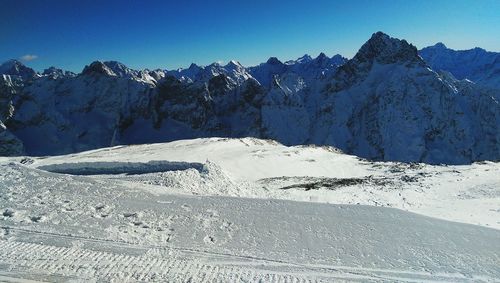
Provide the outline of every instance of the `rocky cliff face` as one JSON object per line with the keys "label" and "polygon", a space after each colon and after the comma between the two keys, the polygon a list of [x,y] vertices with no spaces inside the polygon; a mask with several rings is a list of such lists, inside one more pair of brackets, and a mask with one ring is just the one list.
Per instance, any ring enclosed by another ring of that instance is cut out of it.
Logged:
{"label": "rocky cliff face", "polygon": [[376,160],[422,161],[432,163],[467,163],[478,160],[500,160],[500,108],[497,99],[498,89],[484,89],[469,81],[456,79],[451,73],[433,71],[419,55],[415,47],[405,41],[392,38],[380,32],[374,34],[350,61],[338,55],[330,58],[323,54],[314,59],[308,56],[283,63],[275,57],[256,67],[246,68],[234,60],[224,66],[217,64],[201,67],[193,64],[189,68],[172,71],[133,70],[118,62],[93,62],[77,75],[52,68],[41,74],[26,72],[3,75],[0,87],[1,155],[24,153],[38,155],[67,153],[112,145],[169,141],[177,139],[213,136],[239,137],[250,136],[275,139],[286,144],[322,144],[336,146],[349,153]]}

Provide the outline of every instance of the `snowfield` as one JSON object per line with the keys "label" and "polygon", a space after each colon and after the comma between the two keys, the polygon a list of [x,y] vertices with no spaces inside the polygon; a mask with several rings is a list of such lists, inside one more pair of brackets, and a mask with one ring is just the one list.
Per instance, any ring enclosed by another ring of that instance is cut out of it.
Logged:
{"label": "snowfield", "polygon": [[112,147],[63,156],[0,158],[0,281],[98,281],[243,282],[406,281],[413,282],[436,281],[461,282],[478,281],[497,282],[500,276],[500,163],[488,162],[457,166],[439,166],[390,162],[371,162],[345,154],[331,147],[300,146],[288,147],[271,140],[208,138],[157,144]]}

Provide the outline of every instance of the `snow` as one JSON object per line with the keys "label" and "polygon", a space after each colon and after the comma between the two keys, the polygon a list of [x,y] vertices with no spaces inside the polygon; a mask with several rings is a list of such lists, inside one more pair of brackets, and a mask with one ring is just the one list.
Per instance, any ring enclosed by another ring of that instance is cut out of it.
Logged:
{"label": "snow", "polygon": [[500,248],[500,199],[499,164],[490,162],[460,166],[437,166],[388,162],[369,162],[328,147],[301,146],[289,147],[270,140],[209,138],[177,141],[168,143],[106,148],[70,155],[47,157],[5,157],[0,159],[0,227],[0,275],[11,280],[18,278],[65,281],[69,279],[114,281],[129,280],[161,281],[166,280],[207,282],[239,278],[244,281],[345,280],[447,281],[492,280],[500,275],[497,265]]}
{"label": "snow", "polygon": [[500,201],[499,164],[490,162],[460,166],[438,166],[384,162],[370,162],[343,153],[331,147],[296,146],[288,147],[270,140],[209,138],[177,141],[168,143],[106,148],[70,155],[47,157],[0,157],[0,256],[0,276],[9,280],[26,279],[66,281],[188,281],[204,282],[221,281],[334,281],[338,280],[425,281],[493,281],[500,276],[497,266],[500,249]]}
{"label": "snow", "polygon": [[[232,187],[212,185],[205,192],[198,186],[200,182],[191,183],[192,178],[187,178],[180,182],[187,185],[168,187],[176,192],[185,194],[226,195],[241,197],[273,198],[302,201],[348,204],[361,204],[394,207],[433,217],[496,228],[500,228],[499,214],[500,200],[500,182],[497,177],[500,171],[499,163],[487,162],[461,166],[438,166],[423,164],[409,164],[393,162],[370,162],[354,156],[344,154],[332,147],[298,146],[288,147],[270,140],[262,140],[250,138],[238,139],[209,138],[205,139],[184,140],[167,143],[130,146],[122,146],[69,155],[37,159],[30,166],[61,173],[58,167],[73,171],[77,170],[84,171],[90,167],[96,170],[114,166],[116,172],[128,167],[131,172],[136,172],[139,165],[149,168],[147,174],[153,169],[157,171],[157,164],[197,164],[192,166],[198,178],[202,179],[213,170],[225,184],[230,183],[239,184]],[[360,183],[349,186],[330,187],[326,186],[316,190],[305,191],[303,187],[287,190],[279,189],[293,184],[303,184],[328,181],[333,179],[360,179]],[[146,183],[150,182],[179,183],[161,173],[159,176],[148,176]],[[207,166],[207,161],[213,169],[203,173],[200,167]],[[142,183],[141,179],[128,176],[126,178]],[[163,165],[163,171],[171,171]],[[219,192],[220,188],[224,188],[225,192]]]}

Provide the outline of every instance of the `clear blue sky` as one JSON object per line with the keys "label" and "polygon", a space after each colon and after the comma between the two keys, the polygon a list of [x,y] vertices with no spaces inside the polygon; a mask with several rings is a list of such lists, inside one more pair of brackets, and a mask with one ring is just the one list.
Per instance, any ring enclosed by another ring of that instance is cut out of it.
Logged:
{"label": "clear blue sky", "polygon": [[246,65],[254,65],[274,55],[282,60],[294,59],[306,53],[316,56],[322,51],[331,56],[338,53],[351,58],[363,43],[376,31],[383,31],[394,37],[403,38],[421,48],[440,41],[455,49],[468,49],[478,46],[493,51],[500,51],[500,0],[494,0],[371,0],[349,1],[241,0],[159,1],[51,0],[3,0],[0,4],[0,61],[25,56],[26,64],[39,71],[52,65],[77,72],[93,60],[118,60],[133,68],[166,68],[170,69],[187,66],[192,62],[205,65],[215,61],[227,61],[235,59]]}

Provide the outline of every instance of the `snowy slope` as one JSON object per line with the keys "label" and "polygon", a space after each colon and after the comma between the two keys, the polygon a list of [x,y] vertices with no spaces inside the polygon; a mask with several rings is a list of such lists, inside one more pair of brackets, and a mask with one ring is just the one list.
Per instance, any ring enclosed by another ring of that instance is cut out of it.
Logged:
{"label": "snowy slope", "polygon": [[[21,157],[0,159],[0,265],[0,280],[36,279],[46,281],[171,281],[175,282],[252,281],[295,282],[338,281],[451,281],[455,282],[494,281],[500,276],[498,265],[500,242],[498,164],[488,163],[463,166],[434,166],[422,164],[372,163],[339,152],[330,147],[287,147],[271,141],[252,139],[214,139],[181,140],[171,143],[107,148],[76,154],[43,158]],[[492,226],[496,229],[440,220],[378,205],[399,207],[444,219]],[[357,203],[370,205],[338,205],[342,203]],[[309,201],[298,202],[289,199]]]}
{"label": "snowy slope", "polygon": [[[305,146],[287,147],[272,141],[247,138],[243,139],[227,139],[214,138],[177,141],[169,143],[108,148],[71,155],[34,159],[30,167],[56,172],[85,175],[95,170],[112,178],[121,172],[144,171],[145,176],[123,176],[119,178],[142,184],[161,185],[166,191],[187,194],[266,198],[346,204],[363,204],[398,208],[443,219],[500,228],[500,183],[498,177],[500,168],[498,163],[490,163],[455,166],[435,166],[423,164],[409,164],[389,162],[369,162],[350,155],[343,154],[334,148]],[[162,172],[170,171],[183,164],[189,168],[184,173]]]}

